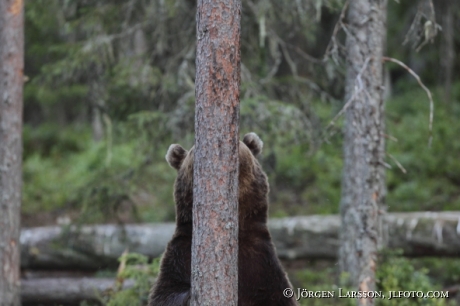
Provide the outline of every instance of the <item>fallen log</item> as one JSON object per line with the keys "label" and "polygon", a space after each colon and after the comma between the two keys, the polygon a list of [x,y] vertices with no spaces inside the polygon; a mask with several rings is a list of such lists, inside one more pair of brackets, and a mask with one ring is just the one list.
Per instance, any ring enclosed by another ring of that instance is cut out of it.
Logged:
{"label": "fallen log", "polygon": [[[109,225],[57,227],[43,227],[23,229],[21,233],[21,264],[23,269],[71,269],[94,270],[104,268],[115,268],[118,264],[117,260],[124,250],[140,253],[152,258],[160,256],[173,233],[175,225],[171,223],[156,224],[128,225]],[[391,213],[384,216],[382,224],[382,233],[387,245],[390,249],[403,249],[404,255],[413,257],[424,256],[446,256],[455,257],[460,256],[460,212],[414,212],[412,213]],[[316,215],[269,220],[269,228],[279,257],[284,260],[313,259],[335,259],[339,244],[338,236],[340,220],[336,215]]]}
{"label": "fallen log", "polygon": [[123,226],[115,225],[78,226],[62,227],[57,226],[28,228],[21,231],[20,241],[21,245],[21,268],[26,269],[48,269],[97,270],[107,268],[114,268],[118,266],[118,257],[127,249],[131,252],[143,254],[151,258],[157,257],[161,255],[172,236],[175,228],[174,223],[161,223],[157,224],[127,225]]}
{"label": "fallen log", "polygon": [[[26,279],[21,279],[21,300],[23,306],[52,305],[78,305],[82,301],[95,302],[99,301],[103,293],[113,289],[115,284],[115,279],[107,278],[88,278],[48,278]],[[123,284],[123,288],[125,289],[133,286],[134,282],[130,280],[126,280]]]}
{"label": "fallen log", "polygon": [[[412,212],[410,213],[393,213],[385,214],[382,220],[381,230],[384,242],[388,249],[401,249],[404,255],[410,257],[436,256],[441,257],[460,257],[460,212]],[[336,259],[340,242],[338,235],[340,228],[340,216],[333,215],[317,216],[287,218],[270,220],[270,230],[280,258],[285,260],[306,259]]]}

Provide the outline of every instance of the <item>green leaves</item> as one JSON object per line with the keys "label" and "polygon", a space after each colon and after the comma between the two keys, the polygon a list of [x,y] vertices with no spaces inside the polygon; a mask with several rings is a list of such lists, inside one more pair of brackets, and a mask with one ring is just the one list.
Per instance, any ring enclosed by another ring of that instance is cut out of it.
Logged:
{"label": "green leaves", "polygon": [[[387,140],[387,152],[395,157],[403,166],[407,170],[407,174],[402,173],[390,159],[389,163],[393,165],[393,170],[387,171],[388,194],[387,201],[390,211],[437,210],[458,210],[460,206],[460,193],[458,189],[458,182],[460,182],[460,161],[457,156],[460,149],[460,143],[458,136],[460,132],[460,126],[456,118],[460,110],[456,105],[452,105],[453,109],[445,103],[436,103],[434,116],[433,133],[433,140],[431,149],[427,145],[429,137],[428,126],[428,103],[426,97],[421,89],[407,91],[402,95],[387,102],[387,126],[389,134],[399,140],[396,142]],[[442,101],[441,96],[435,91],[434,101]]]}
{"label": "green leaves", "polygon": [[[120,267],[117,276],[117,280],[119,287],[113,291],[102,297],[102,304],[108,306],[124,306],[128,305],[137,306],[142,306],[147,304],[148,294],[159,271],[160,259],[158,258],[149,263],[148,258],[140,254],[132,253],[124,253],[120,258]],[[121,287],[122,283],[127,280],[134,281],[134,285],[128,289],[122,289]]]}

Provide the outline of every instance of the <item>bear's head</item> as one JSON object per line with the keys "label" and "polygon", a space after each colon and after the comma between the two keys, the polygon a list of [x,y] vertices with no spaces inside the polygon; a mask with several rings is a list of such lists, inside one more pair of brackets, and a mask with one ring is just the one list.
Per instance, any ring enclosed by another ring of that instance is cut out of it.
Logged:
{"label": "bear's head", "polygon": [[[243,141],[239,143],[239,220],[241,229],[248,219],[258,222],[266,222],[268,205],[268,180],[259,163],[256,158],[261,152],[263,147],[263,143],[259,137],[254,133],[249,133],[244,136]],[[192,222],[193,193],[193,178],[194,146],[188,151],[178,144],[172,144],[169,148],[166,155],[166,159],[170,166],[177,170],[178,174],[175,183],[174,196],[176,204],[176,220],[179,224]]]}

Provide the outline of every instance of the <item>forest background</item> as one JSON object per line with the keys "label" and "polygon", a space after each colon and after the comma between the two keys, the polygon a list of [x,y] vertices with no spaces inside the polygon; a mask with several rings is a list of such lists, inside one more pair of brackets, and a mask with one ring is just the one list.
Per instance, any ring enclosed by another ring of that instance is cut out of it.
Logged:
{"label": "forest background", "polygon": [[[170,143],[181,143],[186,149],[193,145],[195,54],[195,2],[190,0],[73,1],[55,0],[27,0],[25,4],[25,32],[24,149],[22,223],[24,227],[73,222],[78,224],[174,221],[173,183],[176,174],[163,159]],[[261,161],[270,181],[270,217],[322,214],[337,214],[339,210],[343,139],[341,118],[331,127],[330,122],[343,106],[345,65],[341,46],[346,36],[336,28],[345,0],[288,1],[263,0],[259,1],[243,1],[242,32],[241,135],[254,130],[265,143]],[[423,39],[423,26],[427,16],[419,15],[418,29],[405,44],[418,11],[418,1],[389,1],[386,55],[403,61],[417,73],[433,93],[435,105],[432,143],[429,147],[429,102],[425,92],[404,68],[386,62],[386,114],[388,167],[386,204],[389,212],[408,211],[460,211],[460,96],[459,61],[454,59],[460,47],[460,5],[453,1],[435,1],[436,20],[442,28],[434,40],[417,50]],[[399,282],[413,269],[425,277],[422,281],[441,287],[460,282],[460,265],[457,259],[445,260],[427,258],[404,262],[408,269],[391,272],[389,266],[381,266],[385,273],[400,273]],[[292,277],[297,284],[333,283],[332,268],[327,264],[315,262],[307,270],[297,269]]]}

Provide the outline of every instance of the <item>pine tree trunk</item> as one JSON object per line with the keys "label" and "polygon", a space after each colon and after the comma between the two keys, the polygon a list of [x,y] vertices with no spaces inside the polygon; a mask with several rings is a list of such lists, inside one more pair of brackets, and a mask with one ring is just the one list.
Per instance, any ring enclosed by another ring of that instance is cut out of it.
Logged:
{"label": "pine tree trunk", "polygon": [[20,260],[19,242],[20,228],[20,217],[22,173],[22,106],[24,77],[23,72],[23,0],[1,0],[0,5],[0,306],[20,306],[19,290],[20,282],[19,274]]}
{"label": "pine tree trunk", "polygon": [[444,94],[445,100],[448,104],[451,99],[452,86],[453,70],[455,59],[454,36],[454,19],[455,5],[452,0],[442,0],[440,4],[441,4],[442,8],[441,14],[442,26],[442,32],[441,55],[442,78],[444,85]]}
{"label": "pine tree trunk", "polygon": [[[385,43],[386,29],[386,0],[351,0],[347,17],[347,51],[346,102],[351,101],[346,113],[344,148],[344,169],[342,181],[342,193],[340,206],[342,222],[341,237],[341,245],[339,253],[339,262],[341,271],[348,274],[351,285],[362,291],[375,290],[375,274],[378,246],[380,242],[379,230],[380,225],[379,207],[383,204],[385,193],[384,164],[384,119],[382,55],[382,50]],[[358,299],[358,305],[374,305],[374,301],[370,299]]]}
{"label": "pine tree trunk", "polygon": [[99,82],[94,80],[90,86],[89,85],[90,91],[90,95],[91,106],[90,104],[91,112],[91,120],[92,134],[94,142],[99,142],[103,140],[105,135],[103,122],[102,115],[103,117],[102,110],[105,105],[104,100],[102,96],[103,95],[101,87],[104,86]]}
{"label": "pine tree trunk", "polygon": [[192,290],[191,305],[219,305],[226,306],[237,305],[238,291],[238,189],[239,109],[240,59],[240,32],[241,2],[237,0],[199,0],[197,6],[197,34],[196,83],[195,142],[193,216],[192,265]]}

